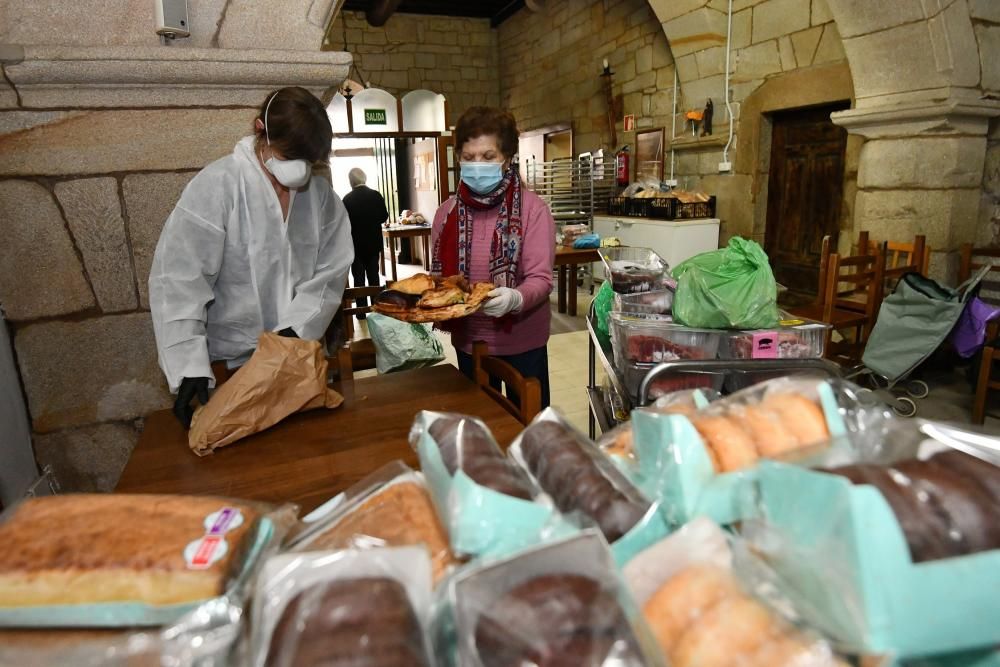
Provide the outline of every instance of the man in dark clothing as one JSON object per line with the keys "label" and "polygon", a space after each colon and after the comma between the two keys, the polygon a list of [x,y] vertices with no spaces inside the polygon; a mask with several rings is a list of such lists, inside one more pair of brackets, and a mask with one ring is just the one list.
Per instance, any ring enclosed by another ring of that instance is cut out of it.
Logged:
{"label": "man in dark clothing", "polygon": [[[369,286],[378,286],[380,282],[378,263],[379,256],[382,245],[382,225],[388,219],[388,212],[383,198],[380,193],[366,186],[366,174],[360,168],[352,168],[348,175],[352,190],[343,199],[350,221],[355,254],[355,258],[351,268],[355,287],[364,287],[366,274]],[[365,306],[367,301],[364,297],[358,300],[358,306]],[[358,318],[364,319],[363,312]]]}

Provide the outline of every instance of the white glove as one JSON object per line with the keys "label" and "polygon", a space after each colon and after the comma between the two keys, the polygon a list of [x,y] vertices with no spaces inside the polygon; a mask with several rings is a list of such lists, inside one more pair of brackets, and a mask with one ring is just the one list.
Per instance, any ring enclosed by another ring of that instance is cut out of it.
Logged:
{"label": "white glove", "polygon": [[523,303],[523,296],[515,289],[504,287],[498,287],[488,293],[488,297],[483,305],[482,310],[487,316],[499,318],[509,313],[519,310]]}

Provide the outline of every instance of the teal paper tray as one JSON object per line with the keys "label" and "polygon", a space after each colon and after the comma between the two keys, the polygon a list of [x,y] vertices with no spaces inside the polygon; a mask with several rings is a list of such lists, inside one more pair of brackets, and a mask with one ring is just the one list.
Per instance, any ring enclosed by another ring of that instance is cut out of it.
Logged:
{"label": "teal paper tray", "polygon": [[887,501],[872,485],[854,485],[845,478],[777,462],[763,462],[757,469],[759,500],[767,528],[778,540],[763,553],[811,624],[832,637],[870,653],[894,654],[903,658],[950,653],[1000,645],[1000,550],[913,564],[905,537]]}
{"label": "teal paper tray", "polygon": [[[0,608],[0,627],[35,628],[100,628],[164,626],[175,622],[183,616],[210,600],[209,599],[194,602],[160,606],[137,602],[108,602],[104,603],[10,608]],[[265,517],[259,521],[255,538],[245,560],[243,568],[234,580],[229,583],[226,593],[242,588],[250,576],[262,551],[272,538],[275,531],[273,522]]]}

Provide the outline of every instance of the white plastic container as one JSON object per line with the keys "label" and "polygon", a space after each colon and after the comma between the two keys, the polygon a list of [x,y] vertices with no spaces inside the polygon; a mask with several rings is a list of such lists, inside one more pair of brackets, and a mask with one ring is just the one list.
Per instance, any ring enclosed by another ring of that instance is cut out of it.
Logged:
{"label": "white plastic container", "polygon": [[653,364],[667,361],[716,359],[723,332],[718,330],[696,329],[665,321],[638,318],[620,313],[611,313],[611,334],[616,364],[633,363]]}
{"label": "white plastic container", "polygon": [[614,248],[601,248],[602,260],[605,266],[606,276],[611,282],[614,292],[622,294],[631,294],[650,291],[662,288],[669,277],[669,267],[663,259],[649,248],[631,247],[618,247]]}

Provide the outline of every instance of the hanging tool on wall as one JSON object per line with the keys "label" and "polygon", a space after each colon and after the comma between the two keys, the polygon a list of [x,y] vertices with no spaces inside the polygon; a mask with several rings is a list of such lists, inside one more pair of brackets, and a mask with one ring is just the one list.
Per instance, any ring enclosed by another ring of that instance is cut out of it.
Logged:
{"label": "hanging tool on wall", "polygon": [[690,110],[685,113],[685,118],[689,123],[691,128],[692,136],[696,138],[698,135],[698,131],[699,125],[703,119],[704,112],[700,110]]}
{"label": "hanging tool on wall", "polygon": [[617,119],[621,114],[622,101],[620,96],[616,98],[613,89],[613,78],[614,73],[610,68],[607,58],[603,59],[603,70],[601,76],[604,81],[604,88],[607,100],[608,113],[608,117],[611,140],[610,144],[612,148],[618,146],[617,135]]}
{"label": "hanging tool on wall", "polygon": [[712,135],[712,123],[714,108],[711,98],[708,98],[704,111],[703,110],[702,129],[701,136]]}

